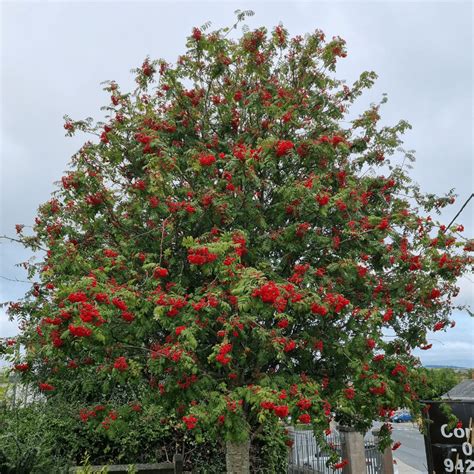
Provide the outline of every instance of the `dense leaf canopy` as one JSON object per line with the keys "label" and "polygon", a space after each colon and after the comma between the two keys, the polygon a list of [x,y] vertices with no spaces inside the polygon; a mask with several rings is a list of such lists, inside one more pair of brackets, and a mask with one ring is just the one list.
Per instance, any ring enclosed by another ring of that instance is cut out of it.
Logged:
{"label": "dense leaf canopy", "polygon": [[[427,214],[454,202],[452,192],[443,197],[423,194],[407,175],[412,154],[401,149],[401,136],[410,126],[403,120],[391,127],[380,124],[380,102],[352,120],[349,106],[376,80],[376,73],[364,71],[352,86],[335,78],[336,62],[347,55],[342,38],[326,39],[321,31],[291,39],[282,25],[268,31],[263,27],[232,40],[232,29],[195,28],[187,41],[187,50],[174,64],[148,59],[136,71],[137,89],[124,93],[114,81],[104,85],[110,96],[105,124],[66,118],[65,128],[70,135],[79,130],[98,136],[73,155],[71,166],[51,200],[41,206],[31,235],[18,226],[19,237],[29,248],[46,251],[43,261],[28,267],[39,278],[23,301],[11,304],[10,312],[22,321],[22,332],[15,342],[27,348],[16,368],[50,397],[64,392],[88,406],[98,400],[160,404],[197,434],[203,428],[221,438],[243,440],[264,424],[291,417],[323,434],[332,418],[367,429],[374,419],[387,420],[392,410],[402,406],[417,410],[418,360],[410,354],[415,347],[428,348],[427,331],[449,328],[457,280],[473,261],[466,253],[473,246],[460,236],[461,226],[447,229]],[[110,429],[116,418],[86,415],[82,417]]]}

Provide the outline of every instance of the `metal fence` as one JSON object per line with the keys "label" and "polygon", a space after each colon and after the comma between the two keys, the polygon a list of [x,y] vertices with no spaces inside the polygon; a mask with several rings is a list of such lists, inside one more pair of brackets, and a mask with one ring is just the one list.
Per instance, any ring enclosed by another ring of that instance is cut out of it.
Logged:
{"label": "metal fence", "polygon": [[[311,431],[295,430],[291,430],[289,433],[293,441],[292,449],[289,461],[288,474],[340,474],[340,470],[337,471],[326,465],[329,458],[329,453],[327,449],[320,446]],[[382,474],[381,454],[376,447],[374,438],[368,435],[365,439],[366,474]],[[344,438],[343,434],[336,432],[326,437],[327,443],[342,457]]]}
{"label": "metal fence", "polygon": [[[293,442],[292,450],[289,463],[289,474],[304,474],[308,473],[327,474],[332,474],[337,472],[325,465],[329,458],[329,453],[326,448],[321,447],[316,440],[312,431],[295,430],[290,432]],[[326,441],[342,455],[342,449],[343,437],[336,433],[326,437]]]}
{"label": "metal fence", "polygon": [[367,474],[383,474],[382,467],[382,454],[376,446],[374,438],[371,436],[365,438],[365,448],[366,470]]}

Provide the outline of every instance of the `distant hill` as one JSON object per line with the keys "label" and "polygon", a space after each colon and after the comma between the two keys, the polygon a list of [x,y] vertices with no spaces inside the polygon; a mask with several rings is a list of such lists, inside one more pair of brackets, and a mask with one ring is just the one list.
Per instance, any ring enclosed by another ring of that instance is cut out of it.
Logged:
{"label": "distant hill", "polygon": [[458,370],[470,370],[470,368],[468,367],[464,367],[448,365],[440,365],[433,364],[429,365],[425,365],[422,367],[429,368],[446,368]]}

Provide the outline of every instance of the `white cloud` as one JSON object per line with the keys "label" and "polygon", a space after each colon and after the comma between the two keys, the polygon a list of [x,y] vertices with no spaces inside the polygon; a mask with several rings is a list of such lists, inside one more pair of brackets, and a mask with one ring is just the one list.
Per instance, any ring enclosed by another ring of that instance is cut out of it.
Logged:
{"label": "white cloud", "polygon": [[472,342],[454,341],[440,342],[433,344],[433,348],[429,351],[423,351],[419,350],[414,353],[421,358],[423,365],[440,365],[453,366],[468,367],[470,368],[474,366],[474,347]]}

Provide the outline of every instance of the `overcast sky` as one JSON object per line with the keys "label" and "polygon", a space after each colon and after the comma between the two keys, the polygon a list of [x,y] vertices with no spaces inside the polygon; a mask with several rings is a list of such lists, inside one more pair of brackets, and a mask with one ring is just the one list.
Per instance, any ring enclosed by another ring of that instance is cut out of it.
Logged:
{"label": "overcast sky", "polygon": [[[14,235],[15,223],[32,224],[39,203],[46,201],[66,168],[70,157],[84,141],[84,137],[64,138],[63,115],[67,113],[75,119],[88,117],[102,118],[100,107],[108,102],[108,97],[99,84],[107,79],[115,79],[124,91],[135,87],[130,69],[141,64],[146,55],[172,62],[185,50],[185,38],[193,28],[211,20],[213,27],[231,26],[236,9],[252,9],[256,15],[246,20],[251,29],[263,25],[271,28],[281,22],[295,35],[322,29],[328,37],[339,35],[347,41],[348,57],[340,61],[337,76],[352,82],[363,70],[374,70],[380,76],[373,89],[360,99],[356,109],[361,110],[387,92],[390,100],[381,111],[384,123],[393,124],[403,117],[414,126],[405,137],[404,148],[416,150],[417,160],[411,174],[424,191],[441,193],[454,187],[459,195],[457,203],[443,213],[442,219],[448,223],[472,191],[473,175],[473,91],[472,86],[473,26],[471,2],[336,2],[260,1],[178,2],[78,2],[1,2],[1,155],[0,234]],[[453,315],[457,322],[456,327],[446,333],[435,333],[432,351],[419,352],[423,363],[474,366],[474,321],[466,315],[458,312]],[[21,247],[2,242],[0,249],[0,276],[12,279],[25,279],[24,273],[13,265],[29,257]],[[0,302],[19,298],[29,285],[0,278]],[[457,221],[465,226],[467,236],[473,237],[473,201]],[[0,337],[16,335],[17,328],[0,309]],[[473,303],[472,277],[463,279],[459,303]]]}

